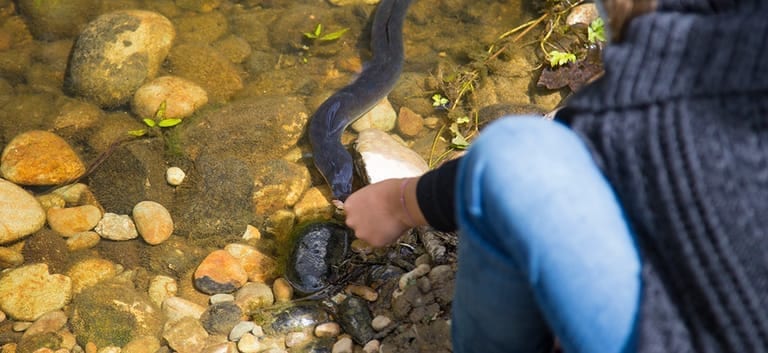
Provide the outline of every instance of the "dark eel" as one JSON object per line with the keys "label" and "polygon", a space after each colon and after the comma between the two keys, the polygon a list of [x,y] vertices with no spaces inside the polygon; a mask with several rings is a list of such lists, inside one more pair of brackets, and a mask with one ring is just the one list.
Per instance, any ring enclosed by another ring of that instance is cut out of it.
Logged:
{"label": "dark eel", "polygon": [[312,147],[315,165],[330,186],[335,199],[343,201],[352,193],[353,160],[351,155],[340,142],[342,132],[351,124],[389,94],[400,76],[404,59],[404,51],[402,37],[402,31],[405,15],[411,0],[382,0],[376,9],[371,30],[371,47],[373,54],[372,60],[366,63],[362,72],[356,80],[338,91],[324,102],[310,118],[308,136]]}

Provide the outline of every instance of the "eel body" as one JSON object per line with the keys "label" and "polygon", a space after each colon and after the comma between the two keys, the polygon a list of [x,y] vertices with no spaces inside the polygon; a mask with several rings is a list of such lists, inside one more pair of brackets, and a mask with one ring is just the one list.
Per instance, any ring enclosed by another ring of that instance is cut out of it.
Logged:
{"label": "eel body", "polygon": [[374,57],[364,65],[364,69],[356,80],[339,90],[324,102],[312,116],[309,123],[308,136],[313,152],[315,165],[330,186],[335,199],[343,201],[352,193],[353,163],[352,156],[341,143],[340,139],[343,131],[352,123],[372,108],[392,90],[401,73],[404,59],[402,32],[405,15],[411,0],[381,0],[375,12],[371,32],[371,47]]}

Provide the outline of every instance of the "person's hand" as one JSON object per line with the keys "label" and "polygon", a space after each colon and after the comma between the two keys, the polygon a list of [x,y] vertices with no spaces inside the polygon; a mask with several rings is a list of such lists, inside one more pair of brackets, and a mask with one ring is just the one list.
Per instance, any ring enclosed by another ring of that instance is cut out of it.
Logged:
{"label": "person's hand", "polygon": [[378,247],[393,243],[407,230],[413,227],[426,224],[416,199],[416,184],[419,178],[409,178],[407,179],[390,179],[366,186],[351,194],[344,203],[344,208],[346,215],[346,224],[355,231],[356,236],[374,246]]}

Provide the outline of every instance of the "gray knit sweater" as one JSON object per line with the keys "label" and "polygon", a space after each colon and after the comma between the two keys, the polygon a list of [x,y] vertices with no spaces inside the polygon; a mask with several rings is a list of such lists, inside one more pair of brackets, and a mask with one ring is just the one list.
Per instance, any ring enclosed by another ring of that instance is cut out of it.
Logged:
{"label": "gray knit sweater", "polygon": [[[768,60],[762,56],[768,53],[768,0],[741,1],[659,0],[657,11],[631,20],[621,43],[609,45],[604,51],[605,76],[574,96],[558,117],[570,124],[593,149],[596,160],[615,189],[636,236],[644,262],[642,311],[639,327],[639,352],[768,352]],[[416,190],[427,220],[444,229],[455,228],[453,197],[438,188],[454,181],[455,162],[424,176]]]}

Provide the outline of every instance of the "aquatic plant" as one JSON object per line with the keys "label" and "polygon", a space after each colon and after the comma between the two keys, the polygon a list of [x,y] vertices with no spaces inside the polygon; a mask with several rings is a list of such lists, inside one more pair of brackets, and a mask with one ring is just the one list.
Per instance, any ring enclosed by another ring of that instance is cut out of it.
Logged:
{"label": "aquatic plant", "polygon": [[549,52],[548,51],[549,63],[551,67],[556,67],[564,65],[568,63],[574,63],[577,59],[575,54],[568,52],[564,52],[557,50],[553,50]]}
{"label": "aquatic plant", "polygon": [[311,40],[326,41],[331,41],[339,39],[341,36],[349,30],[349,28],[343,28],[339,30],[333,32],[327,33],[322,33],[323,28],[322,24],[318,23],[313,31],[309,32],[303,32],[304,37]]}
{"label": "aquatic plant", "polygon": [[181,123],[183,119],[175,118],[171,118],[165,117],[165,113],[167,104],[164,100],[159,106],[152,118],[143,118],[142,120],[146,126],[150,128],[151,130],[143,129],[131,130],[127,133],[133,136],[140,137],[148,134],[152,130],[162,128],[167,128],[175,126]]}
{"label": "aquatic plant", "polygon": [[600,17],[595,18],[590,24],[588,28],[588,41],[591,43],[604,42],[606,41],[604,31],[604,20]]}
{"label": "aquatic plant", "polygon": [[438,93],[437,93],[432,96],[432,106],[437,108],[448,109],[449,99],[445,97]]}

